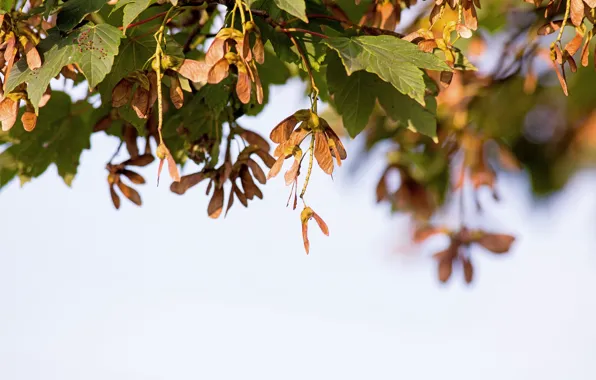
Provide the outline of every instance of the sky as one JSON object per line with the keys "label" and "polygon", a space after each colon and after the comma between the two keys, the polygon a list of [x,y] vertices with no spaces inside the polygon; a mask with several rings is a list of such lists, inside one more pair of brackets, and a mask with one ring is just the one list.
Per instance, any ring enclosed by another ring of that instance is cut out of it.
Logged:
{"label": "sky", "polygon": [[[439,285],[429,251],[402,252],[410,241],[405,218],[391,215],[387,207],[374,205],[374,187],[384,164],[374,159],[357,172],[343,165],[333,180],[316,172],[308,194],[309,204],[329,223],[330,237],[323,236],[315,227],[311,231],[311,254],[305,255],[301,241],[299,213],[285,207],[288,191],[279,178],[264,186],[265,200],[251,203],[248,209],[234,207],[226,219],[209,220],[203,184],[180,197],[169,192],[167,180],[155,187],[156,164],[142,171],[149,182],[140,189],[144,204],[141,209],[124,200],[120,212],[111,205],[104,166],[118,143],[100,134],[92,137],[92,151],[85,151],[72,190],[62,183],[54,168],[21,189],[17,181],[0,191],[0,378],[8,380],[307,379],[500,379],[596,379],[596,256],[593,251],[596,203],[592,190],[596,182],[588,173],[575,178],[564,193],[538,206],[528,197],[528,183],[524,178],[504,177],[499,184],[503,200],[496,205],[485,192],[482,196],[492,228],[519,236],[510,255],[496,257],[479,250],[472,253],[477,277],[472,286],[465,286],[458,272],[448,285]],[[266,133],[280,120],[307,103],[300,87],[292,85],[274,89],[273,102],[258,119],[241,120],[241,125]],[[347,143],[349,158],[357,156],[358,140]]]}

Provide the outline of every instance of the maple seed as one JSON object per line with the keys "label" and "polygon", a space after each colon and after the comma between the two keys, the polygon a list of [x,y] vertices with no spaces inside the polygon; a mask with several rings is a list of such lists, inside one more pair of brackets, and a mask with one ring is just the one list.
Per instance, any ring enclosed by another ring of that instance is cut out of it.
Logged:
{"label": "maple seed", "polygon": [[308,237],[308,223],[310,219],[314,218],[322,232],[327,236],[329,236],[329,232],[328,227],[321,217],[317,214],[309,207],[305,207],[301,213],[300,217],[301,221],[304,246],[307,255],[309,252],[310,245]]}

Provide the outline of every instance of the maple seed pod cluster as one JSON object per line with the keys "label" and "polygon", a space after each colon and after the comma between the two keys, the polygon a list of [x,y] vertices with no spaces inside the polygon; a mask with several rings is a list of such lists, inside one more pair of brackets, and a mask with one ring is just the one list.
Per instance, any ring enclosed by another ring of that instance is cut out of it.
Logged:
{"label": "maple seed pod cluster", "polygon": [[112,107],[119,108],[128,104],[132,108],[140,119],[147,119],[153,107],[157,100],[157,75],[152,71],[146,72],[138,70],[131,73],[126,77],[119,81],[112,91]]}
{"label": "maple seed pod cluster", "polygon": [[310,244],[308,237],[308,223],[313,217],[324,235],[329,236],[329,230],[327,225],[321,217],[309,207],[305,207],[302,211],[300,217],[301,221],[303,241],[306,254],[309,254]]}
{"label": "maple seed pod cluster", "polygon": [[[244,27],[244,32],[231,28],[222,28],[217,34],[213,42],[207,51],[204,60],[194,65],[193,72],[197,70],[195,79],[212,84],[218,83],[228,77],[231,65],[237,68],[236,93],[240,101],[245,104],[250,102],[253,84],[256,100],[261,105],[263,101],[263,90],[256,63],[263,64],[265,52],[259,29],[252,21],[247,21]],[[184,71],[192,71],[187,69]]]}
{"label": "maple seed pod cluster", "polygon": [[[40,39],[39,30],[51,27],[47,22],[43,22],[41,17],[32,16],[26,19],[19,19],[21,13],[5,14],[0,15],[0,69],[5,80],[9,77],[14,65],[21,57],[25,57],[26,64],[30,70],[38,70],[42,64],[41,56],[36,47]],[[37,121],[37,115],[36,108],[42,108],[50,98],[51,91],[49,86],[39,102],[35,106],[27,99],[27,86],[23,84],[18,86],[7,95],[4,91],[7,85],[0,80],[0,119],[3,131],[8,131],[13,127],[17,120],[21,99],[25,102],[26,109],[21,118],[24,129],[29,132],[35,128]]]}
{"label": "maple seed pod cluster", "polygon": [[449,235],[450,242],[447,248],[436,253],[432,256],[438,261],[438,277],[440,281],[444,283],[448,281],[452,274],[454,265],[459,263],[462,267],[466,283],[472,282],[473,278],[473,266],[470,257],[470,247],[472,244],[477,245],[494,254],[500,255],[509,252],[515,240],[514,235],[491,233],[481,230],[473,230],[463,227],[458,231],[451,231],[444,227],[438,227],[430,225],[424,225],[417,229],[414,234],[414,241],[420,244],[430,237],[436,235]]}
{"label": "maple seed pod cluster", "polygon": [[304,109],[296,112],[279,123],[270,133],[270,137],[273,142],[278,144],[274,151],[275,163],[268,174],[268,178],[273,178],[279,173],[285,160],[294,157],[294,163],[285,175],[286,186],[296,181],[300,173],[300,165],[303,154],[300,144],[309,136],[314,140],[314,156],[320,168],[327,174],[332,175],[334,168],[334,158],[339,166],[347,157],[347,153],[340,139],[324,118],[320,118],[314,111]]}
{"label": "maple seed pod cluster", "polygon": [[116,209],[119,209],[121,205],[121,200],[116,190],[117,188],[123,196],[138,206],[142,206],[142,201],[139,193],[130,186],[123,182],[123,177],[128,179],[133,184],[141,185],[146,183],[145,179],[139,174],[127,168],[131,166],[143,167],[148,165],[154,161],[154,157],[150,154],[144,154],[142,155],[137,155],[117,165],[109,164],[106,167],[109,173],[108,176],[108,181],[109,189],[112,201]]}
{"label": "maple seed pod cluster", "polygon": [[237,199],[244,207],[248,207],[248,202],[256,198],[263,199],[263,195],[256,183],[266,184],[267,180],[265,173],[261,166],[254,158],[259,158],[267,168],[271,168],[275,161],[269,153],[270,145],[263,137],[254,132],[235,126],[231,131],[227,141],[231,141],[235,137],[239,137],[248,144],[233,161],[230,153],[229,144],[225,156],[224,163],[217,168],[213,169],[207,167],[199,172],[187,175],[181,177],[179,182],[173,182],[170,188],[172,192],[181,195],[204,180],[208,179],[207,196],[213,191],[207,210],[209,217],[216,219],[222,214],[224,208],[226,196],[225,184],[230,183],[225,216]]}

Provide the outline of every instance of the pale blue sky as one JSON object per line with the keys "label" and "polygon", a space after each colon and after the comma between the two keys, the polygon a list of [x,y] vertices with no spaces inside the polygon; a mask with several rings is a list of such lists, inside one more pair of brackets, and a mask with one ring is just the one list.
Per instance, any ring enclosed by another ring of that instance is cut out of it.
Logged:
{"label": "pale blue sky", "polygon": [[[334,180],[316,173],[309,194],[310,205],[326,219],[332,235],[326,238],[313,228],[310,256],[303,254],[298,213],[285,208],[288,190],[278,178],[264,187],[265,201],[252,202],[249,209],[234,207],[225,221],[208,219],[203,185],[181,197],[170,193],[166,181],[158,188],[150,184],[141,187],[144,204],[140,209],[124,201],[121,211],[115,211],[110,201],[104,166],[117,143],[105,137],[93,136],[93,151],[86,151],[72,190],[64,185],[53,170],[21,189],[15,182],[0,192],[0,378],[8,380],[299,379],[496,379],[589,380],[596,378],[596,256],[593,252],[596,203],[592,193],[596,180],[586,175],[570,184],[571,191],[537,210],[530,205],[524,179],[504,179],[502,204],[488,206],[486,211],[499,222],[490,225],[521,235],[510,255],[496,258],[478,250],[474,256],[477,278],[472,287],[463,286],[460,275],[445,287],[435,280],[435,264],[425,255],[401,255],[395,252],[409,241],[403,218],[390,217],[386,206],[374,206],[374,186],[383,164],[374,162],[352,177],[344,166]],[[266,134],[276,123],[305,102],[299,87],[290,86],[274,91],[273,102],[259,119],[242,122]],[[152,184],[156,165],[142,171]],[[357,150],[355,143],[347,145],[349,153]]]}

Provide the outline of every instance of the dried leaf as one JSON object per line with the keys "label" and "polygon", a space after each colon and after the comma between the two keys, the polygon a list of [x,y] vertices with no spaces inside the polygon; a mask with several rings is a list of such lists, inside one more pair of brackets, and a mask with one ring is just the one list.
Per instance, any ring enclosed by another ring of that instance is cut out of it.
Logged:
{"label": "dried leaf", "polygon": [[137,129],[131,126],[127,125],[123,129],[123,140],[126,145],[127,150],[131,158],[137,157],[139,154],[139,150],[137,142],[138,138],[138,134]]}
{"label": "dried leaf", "polygon": [[447,233],[446,228],[427,225],[416,229],[414,233],[413,240],[416,243],[421,243],[430,237],[435,235]]}
{"label": "dried leaf", "polygon": [[328,138],[329,139],[333,141],[334,145],[334,149],[339,155],[339,156],[333,152],[332,152],[336,158],[343,160],[347,159],[347,153],[343,144],[337,134],[330,128],[326,128],[325,133]]}
{"label": "dried leaf", "polygon": [[148,105],[150,109],[153,105],[154,105],[157,100],[158,96],[157,83],[157,75],[154,71],[150,71],[147,75],[147,77],[149,84],[149,93],[150,91]]}
{"label": "dried leaf", "polygon": [[284,177],[286,186],[289,185],[297,179],[300,170],[301,154],[299,156],[295,157],[294,161],[290,169],[285,173]]}
{"label": "dried leaf", "polygon": [[224,191],[223,187],[218,187],[215,191],[209,203],[208,208],[208,214],[210,218],[217,219],[221,214],[223,209],[224,201]]}
{"label": "dried leaf", "polygon": [[572,40],[571,40],[565,45],[564,50],[567,51],[570,56],[572,56],[579,50],[582,45],[583,39],[584,36],[582,32],[576,30],[576,34]]}
{"label": "dried leaf", "polygon": [[565,76],[564,66],[562,65],[560,66],[553,62],[553,65],[563,91],[566,96],[568,96],[568,89]]}
{"label": "dried leaf", "polygon": [[225,211],[224,217],[226,217],[233,204],[234,200],[234,191],[230,191],[229,197],[228,199],[228,203],[226,209],[226,213]]}
{"label": "dried leaf", "polygon": [[307,255],[309,254],[309,249],[310,245],[308,237],[308,223],[306,222],[302,222],[302,230],[303,242],[305,250]]}
{"label": "dried leaf", "polygon": [[206,53],[205,60],[206,65],[211,66],[223,58],[226,52],[225,49],[226,39],[228,38],[224,37],[225,31],[224,29],[220,30],[209,48]]}
{"label": "dried leaf", "polygon": [[258,198],[262,198],[262,194],[256,185],[246,166],[244,166],[240,171],[240,177],[242,186],[247,199],[252,200],[256,195]]}
{"label": "dried leaf", "polygon": [[50,99],[51,97],[51,88],[49,85],[46,89],[46,90],[42,96],[38,104],[38,107],[41,108],[45,106]]}
{"label": "dried leaf", "polygon": [[548,23],[542,26],[537,30],[537,34],[542,36],[551,34],[561,28],[563,20],[557,20],[555,21],[551,21]]}

